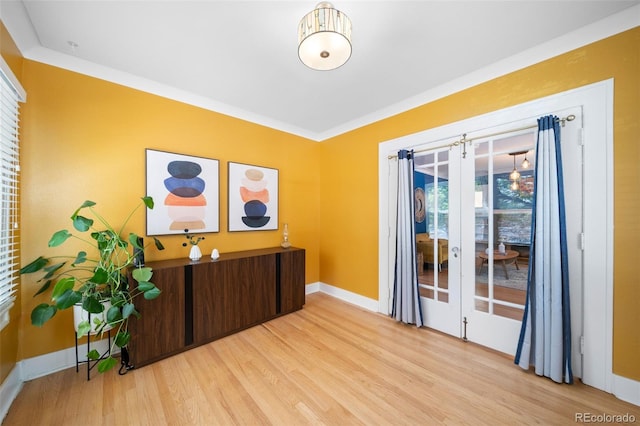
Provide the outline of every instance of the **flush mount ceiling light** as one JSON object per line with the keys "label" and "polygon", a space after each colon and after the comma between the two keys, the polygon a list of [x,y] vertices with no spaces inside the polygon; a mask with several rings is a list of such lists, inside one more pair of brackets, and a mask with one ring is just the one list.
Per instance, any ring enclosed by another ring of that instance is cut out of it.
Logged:
{"label": "flush mount ceiling light", "polygon": [[320,2],[313,11],[304,16],[299,23],[298,32],[298,54],[301,61],[310,68],[317,70],[331,70],[339,67],[348,61],[351,55],[351,37],[352,25],[350,19],[340,11],[335,9],[330,2]]}

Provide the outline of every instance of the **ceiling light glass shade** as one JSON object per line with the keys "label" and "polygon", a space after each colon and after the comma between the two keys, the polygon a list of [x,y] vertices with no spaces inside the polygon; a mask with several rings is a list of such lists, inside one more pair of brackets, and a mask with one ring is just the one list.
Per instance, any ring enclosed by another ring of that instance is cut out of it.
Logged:
{"label": "ceiling light glass shade", "polygon": [[527,169],[530,165],[530,163],[525,154],[525,157],[521,165],[523,167],[521,168]]}
{"label": "ceiling light glass shade", "polygon": [[322,2],[317,5],[316,9],[304,16],[300,22],[298,30],[298,42],[299,46],[298,53],[300,60],[308,67],[318,70],[331,70],[339,67],[348,61],[351,55],[351,37],[352,25],[350,19],[343,13],[333,8],[332,4],[328,2]]}
{"label": "ceiling light glass shade", "polygon": [[519,185],[517,181],[513,181],[511,185],[510,186],[511,190],[515,191],[519,189]]}
{"label": "ceiling light glass shade", "polygon": [[514,167],[514,169],[509,176],[510,180],[515,181],[519,179],[520,178],[520,174]]}
{"label": "ceiling light glass shade", "polygon": [[509,178],[510,180],[515,181],[519,179],[520,178],[520,174],[517,170],[515,160],[516,155],[520,154],[518,153],[510,153],[509,156],[510,154],[513,158],[513,171],[510,173]]}

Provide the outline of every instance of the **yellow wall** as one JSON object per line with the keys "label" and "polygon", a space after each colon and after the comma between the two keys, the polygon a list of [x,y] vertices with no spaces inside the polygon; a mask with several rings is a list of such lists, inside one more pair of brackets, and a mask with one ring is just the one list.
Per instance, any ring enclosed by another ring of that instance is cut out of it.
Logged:
{"label": "yellow wall", "polygon": [[[112,221],[121,221],[145,192],[145,148],[155,149],[211,158],[220,159],[220,233],[206,235],[200,246],[205,255],[217,247],[223,256],[225,252],[279,245],[282,238],[281,223],[288,222],[291,243],[307,250],[306,282],[316,282],[319,278],[318,248],[319,232],[319,186],[318,143],[268,128],[44,64],[25,60],[23,74],[23,82],[29,98],[22,111],[22,184],[23,264],[42,254],[53,254],[52,249],[47,249],[47,242],[54,231],[70,227],[69,215],[86,199],[97,202],[99,211]],[[241,162],[279,169],[279,211],[280,231],[227,232],[227,161]],[[30,326],[29,314],[35,305],[44,301],[44,296],[31,297],[40,285],[34,282],[35,276],[22,276],[23,305],[21,359],[43,354],[70,347],[74,344],[70,311],[61,312],[42,328]],[[181,236],[160,237],[167,250],[160,252],[150,248],[146,252],[146,260],[187,257],[189,248],[181,246],[185,238]],[[140,210],[130,223],[128,231],[144,234],[145,227],[144,210]]]}
{"label": "yellow wall", "polygon": [[378,222],[377,218],[378,204],[378,144],[385,141],[518,104],[614,77],[614,160],[615,164],[614,215],[614,373],[631,379],[640,380],[640,334],[637,327],[640,322],[640,288],[637,276],[638,255],[637,244],[640,228],[637,216],[640,209],[640,166],[640,145],[637,140],[640,129],[640,27],[631,30],[427,104],[406,112],[325,141],[321,145],[321,215],[323,226],[320,245],[320,261],[321,281],[374,299],[378,299]]}
{"label": "yellow wall", "polygon": [[[614,325],[614,373],[640,381],[637,355],[640,351],[640,334],[635,331],[640,318],[637,302],[640,298],[634,266],[638,261],[635,246],[640,225],[635,218],[640,207],[639,145],[635,141],[640,121],[640,28],[621,34],[345,134],[319,144],[301,138],[110,83],[27,60],[18,74],[30,98],[22,113],[23,172],[22,239],[24,260],[42,254],[51,232],[66,226],[69,213],[86,198],[91,198],[102,207],[115,200],[119,205],[104,211],[110,217],[120,217],[144,190],[144,147],[221,159],[221,233],[208,235],[202,246],[206,254],[215,246],[223,252],[279,244],[280,232],[226,233],[226,161],[238,161],[280,169],[280,222],[288,221],[293,244],[307,249],[307,283],[318,280],[377,300],[378,294],[377,148],[381,142],[610,78],[615,78],[614,121],[615,200]],[[19,360],[69,347],[73,344],[70,315],[60,315],[41,330],[29,325],[29,312],[40,299],[31,299],[37,284],[23,278]],[[182,237],[163,238],[167,251],[160,254],[148,250],[147,260],[186,256]],[[131,230],[144,231],[144,216],[140,213],[131,223]],[[111,164],[117,164],[117,173],[102,171]],[[4,356],[5,332],[1,336]]]}
{"label": "yellow wall", "polygon": [[[21,317],[21,298],[18,292],[14,307],[8,312],[12,320],[0,333],[0,385],[10,373],[18,360],[19,323],[16,319]],[[21,75],[23,59],[17,47],[2,22],[0,22],[0,53],[5,61],[9,66],[14,75],[18,77]]]}

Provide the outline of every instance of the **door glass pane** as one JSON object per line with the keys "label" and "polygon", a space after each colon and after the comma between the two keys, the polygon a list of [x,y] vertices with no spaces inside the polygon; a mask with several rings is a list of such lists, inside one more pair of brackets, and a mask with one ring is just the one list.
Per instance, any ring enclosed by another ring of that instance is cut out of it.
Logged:
{"label": "door glass pane", "polygon": [[415,185],[418,191],[422,189],[424,200],[424,218],[416,216],[416,238],[420,292],[422,296],[445,303],[449,303],[448,268],[449,190],[449,174],[448,149],[417,156],[415,162],[416,166]]}
{"label": "door glass pane", "polygon": [[535,134],[529,133],[480,143],[476,144],[475,177],[475,231],[476,253],[475,310],[514,319],[520,321],[522,318],[526,292],[532,211],[534,154]]}

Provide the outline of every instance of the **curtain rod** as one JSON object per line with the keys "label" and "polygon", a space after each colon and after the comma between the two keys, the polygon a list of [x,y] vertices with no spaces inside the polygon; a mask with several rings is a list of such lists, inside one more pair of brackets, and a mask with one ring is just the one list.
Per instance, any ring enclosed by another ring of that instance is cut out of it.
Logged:
{"label": "curtain rod", "polygon": [[[474,140],[479,139],[506,134],[526,130],[538,128],[538,124],[527,126],[483,135],[475,137],[471,139],[466,139],[466,133],[462,135],[462,138],[451,143],[440,145],[435,147],[431,147],[418,150],[415,150],[414,153],[418,153],[422,152],[431,151],[436,149],[445,147],[452,148],[461,144],[466,148],[466,142],[470,143]],[[572,114],[563,118],[557,119],[561,124],[564,128],[566,122],[569,122],[575,120],[576,116]],[[388,155],[388,159],[397,158],[397,154]],[[464,157],[466,154],[466,149],[464,150],[463,155]]]}

